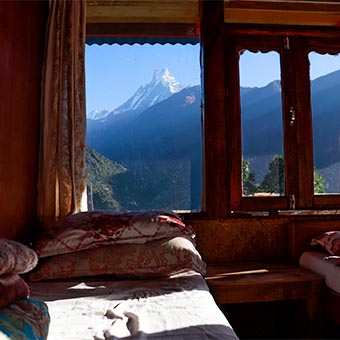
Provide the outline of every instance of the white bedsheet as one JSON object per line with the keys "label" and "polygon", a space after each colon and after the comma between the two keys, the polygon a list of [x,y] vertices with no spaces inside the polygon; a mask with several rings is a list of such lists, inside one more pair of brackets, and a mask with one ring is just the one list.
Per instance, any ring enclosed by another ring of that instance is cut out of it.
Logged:
{"label": "white bedsheet", "polygon": [[51,319],[48,340],[99,340],[130,339],[142,340],[147,339],[195,340],[214,339],[218,340],[237,339],[236,335],[229,323],[216,304],[202,276],[193,271],[170,278],[154,280],[133,280],[117,281],[105,279],[98,281],[84,279],[80,280],[52,282],[38,282],[30,283],[31,297],[45,301],[48,306]]}
{"label": "white bedsheet", "polygon": [[300,266],[311,270],[321,275],[325,278],[325,284],[330,288],[340,294],[340,266],[327,260],[323,259],[328,256],[326,253],[314,251],[305,251],[301,256],[299,262],[300,262]]}

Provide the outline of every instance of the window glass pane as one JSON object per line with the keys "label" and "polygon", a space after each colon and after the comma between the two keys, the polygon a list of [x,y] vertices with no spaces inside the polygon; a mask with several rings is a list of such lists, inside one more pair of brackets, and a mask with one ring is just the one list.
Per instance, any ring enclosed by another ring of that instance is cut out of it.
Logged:
{"label": "window glass pane", "polygon": [[260,53],[262,52],[255,53],[248,51],[244,51],[240,55],[240,80],[242,151],[242,180],[243,196],[262,195],[266,196],[269,195],[280,196],[285,194],[284,163],[282,114],[281,84],[280,77],[280,55],[276,52]]}
{"label": "window glass pane", "polygon": [[313,130],[314,165],[314,194],[336,193],[340,193],[340,57],[337,55],[321,54],[314,52],[309,53],[310,67],[311,91],[312,108]]}
{"label": "window glass pane", "polygon": [[88,189],[89,209],[139,210],[152,209],[166,209],[186,211],[199,211],[201,207],[202,177],[201,105],[199,45],[164,44],[124,45],[96,45],[86,46],[87,141],[87,165],[89,172]]}

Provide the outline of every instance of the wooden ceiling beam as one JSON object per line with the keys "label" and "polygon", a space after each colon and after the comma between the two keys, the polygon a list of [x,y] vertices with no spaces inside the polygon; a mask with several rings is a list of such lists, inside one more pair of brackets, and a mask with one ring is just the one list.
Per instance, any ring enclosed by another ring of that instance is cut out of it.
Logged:
{"label": "wooden ceiling beam", "polygon": [[245,0],[241,1],[237,0],[225,0],[224,5],[224,19],[226,23],[259,24],[297,25],[312,26],[340,26],[340,1],[296,1],[288,0],[284,1],[270,0],[265,1],[259,0]]}
{"label": "wooden ceiling beam", "polygon": [[199,16],[199,0],[135,0],[131,1],[125,0],[89,0],[87,3],[87,23],[182,23],[184,24],[197,23]]}

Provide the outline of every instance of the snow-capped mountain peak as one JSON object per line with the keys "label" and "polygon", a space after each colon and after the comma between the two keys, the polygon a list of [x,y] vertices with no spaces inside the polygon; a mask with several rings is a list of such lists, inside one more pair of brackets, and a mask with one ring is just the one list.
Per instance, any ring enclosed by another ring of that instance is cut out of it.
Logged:
{"label": "snow-capped mountain peak", "polygon": [[105,109],[104,110],[98,111],[99,110],[94,110],[88,113],[87,114],[87,118],[90,119],[95,120],[99,120],[105,118],[110,112],[109,110]]}
{"label": "snow-capped mountain peak", "polygon": [[114,110],[115,114],[125,111],[138,110],[145,110],[150,107],[166,99],[175,93],[181,91],[184,87],[176,81],[175,77],[173,76],[167,68],[160,70],[156,70],[153,75],[152,81],[143,86],[140,86],[131,98]]}
{"label": "snow-capped mountain peak", "polygon": [[155,70],[151,81],[145,85],[140,86],[134,94],[124,103],[112,111],[106,110],[99,111],[95,110],[88,113],[87,118],[95,120],[102,120],[114,115],[116,115],[128,111],[141,112],[158,103],[168,98],[172,95],[180,91],[184,88],[175,78],[170,72],[168,68]]}
{"label": "snow-capped mountain peak", "polygon": [[183,86],[178,83],[175,78],[170,72],[167,68],[160,70],[158,70],[154,71],[154,75],[151,83],[157,84],[157,83],[161,82],[164,87],[168,87],[171,93],[173,94],[178,92],[183,89]]}

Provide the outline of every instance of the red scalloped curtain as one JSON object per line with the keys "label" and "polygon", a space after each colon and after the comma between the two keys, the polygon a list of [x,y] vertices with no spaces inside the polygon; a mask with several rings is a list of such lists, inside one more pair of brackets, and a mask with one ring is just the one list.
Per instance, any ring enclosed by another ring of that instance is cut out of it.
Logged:
{"label": "red scalloped curtain", "polygon": [[43,71],[41,107],[41,121],[39,167],[37,208],[37,212],[39,220],[45,229],[51,225],[60,217],[86,209],[86,179],[85,156],[86,121],[85,90],[85,68],[84,64],[86,13],[86,0],[71,1],[65,0],[50,0],[50,12],[47,26],[45,60]]}

